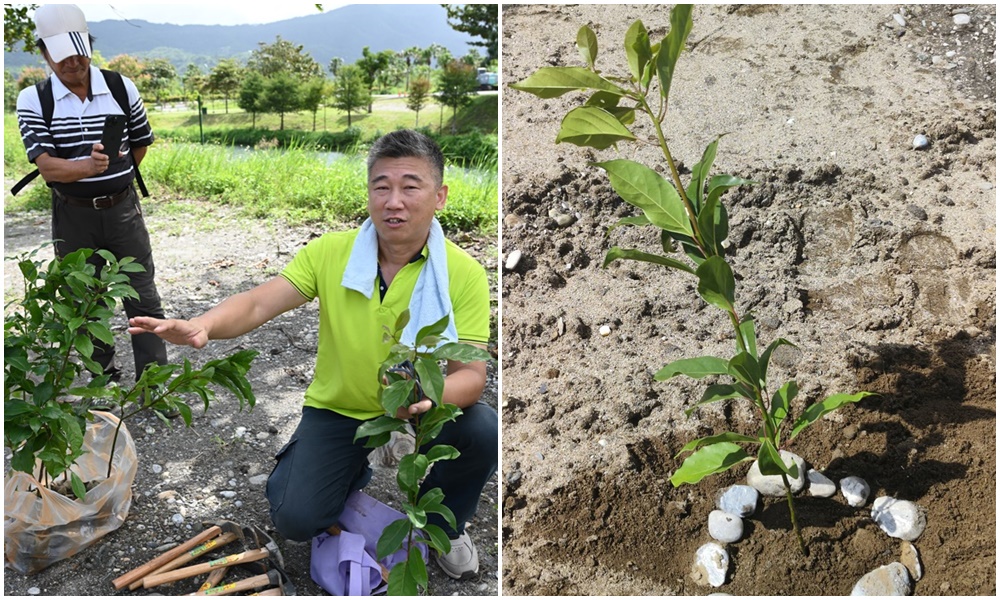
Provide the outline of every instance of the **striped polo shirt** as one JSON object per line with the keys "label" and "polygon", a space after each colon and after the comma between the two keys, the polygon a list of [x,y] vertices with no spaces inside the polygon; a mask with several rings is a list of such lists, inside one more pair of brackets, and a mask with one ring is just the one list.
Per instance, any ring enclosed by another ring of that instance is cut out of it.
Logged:
{"label": "striped polo shirt", "polygon": [[[46,127],[36,86],[29,86],[20,92],[16,106],[20,131],[30,161],[34,163],[37,157],[43,153],[69,160],[80,160],[90,157],[93,144],[100,142],[105,116],[111,114],[122,114],[122,110],[114,98],[100,70],[90,66],[90,95],[83,101],[68,89],[54,74],[49,77],[54,103],[51,127]],[[129,148],[152,145],[154,137],[139,92],[132,81],[123,77],[131,109],[131,117],[127,124],[121,147],[125,155],[120,158],[113,156],[107,172],[71,183],[53,183],[52,187],[67,195],[87,198],[118,193],[135,179]]]}

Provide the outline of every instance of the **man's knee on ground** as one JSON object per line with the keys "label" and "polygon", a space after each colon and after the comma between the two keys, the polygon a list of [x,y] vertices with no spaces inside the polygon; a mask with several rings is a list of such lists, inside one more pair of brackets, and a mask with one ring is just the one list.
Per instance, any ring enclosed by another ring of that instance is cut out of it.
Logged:
{"label": "man's knee on ground", "polygon": [[286,539],[296,541],[309,541],[327,528],[330,524],[323,524],[320,516],[311,511],[297,507],[286,502],[277,509],[272,508],[271,513],[272,522],[279,533]]}

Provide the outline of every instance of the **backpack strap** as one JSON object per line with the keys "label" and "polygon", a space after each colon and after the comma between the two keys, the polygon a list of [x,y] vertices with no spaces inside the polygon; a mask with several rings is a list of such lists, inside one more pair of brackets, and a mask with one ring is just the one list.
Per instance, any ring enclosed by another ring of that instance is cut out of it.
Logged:
{"label": "backpack strap", "polygon": [[[101,69],[112,95],[122,110],[124,115],[128,116],[131,123],[131,105],[129,101],[127,91],[120,73],[113,71]],[[134,152],[132,152],[130,143],[130,152],[136,176],[136,181],[143,197],[148,197],[149,193],[145,185],[140,172],[138,163],[135,159]]]}
{"label": "backpack strap", "polygon": [[[35,84],[36,89],[42,110],[42,116],[47,128],[51,128],[51,123],[54,110],[54,99],[52,91],[50,78],[46,77],[41,81]],[[37,168],[19,180],[11,189],[11,194],[15,195],[29,183],[39,176],[40,173]]]}

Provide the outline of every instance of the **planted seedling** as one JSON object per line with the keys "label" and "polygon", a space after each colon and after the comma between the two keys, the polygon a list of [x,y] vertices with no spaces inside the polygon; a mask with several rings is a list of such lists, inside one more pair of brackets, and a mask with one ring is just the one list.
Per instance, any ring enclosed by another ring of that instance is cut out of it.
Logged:
{"label": "planted seedling", "polygon": [[[388,590],[389,595],[415,595],[427,589],[428,575],[418,544],[424,544],[444,555],[452,549],[449,537],[441,527],[428,522],[428,514],[439,514],[452,528],[456,527],[454,514],[444,503],[444,493],[439,487],[420,493],[420,482],[435,462],[457,458],[460,452],[450,445],[432,445],[425,454],[420,449],[438,436],[445,424],[456,420],[462,412],[458,406],[443,403],[444,377],[440,365],[441,361],[471,362],[488,360],[491,356],[485,351],[467,344],[443,341],[441,336],[448,326],[448,315],[434,324],[420,328],[412,345],[406,345],[400,342],[402,332],[409,320],[409,311],[403,311],[397,320],[394,331],[387,330],[384,335],[386,343],[393,343],[391,350],[379,368],[379,400],[387,414],[359,425],[355,440],[368,437],[364,447],[375,448],[388,444],[393,432],[414,436],[414,451],[400,459],[396,481],[405,498],[402,507],[406,516],[387,526],[377,543],[377,558],[381,560],[402,548],[407,548],[407,560],[395,565],[390,572]],[[426,398],[430,399],[434,406],[430,410],[409,420],[397,418],[399,411]]]}
{"label": "planted seedling", "polygon": [[[108,461],[109,478],[118,434],[124,421],[146,410],[152,410],[167,424],[163,412],[177,410],[187,426],[192,425],[192,414],[184,396],[198,395],[203,401],[206,409],[215,398],[213,387],[228,389],[239,401],[241,410],[245,403],[253,407],[255,399],[246,376],[256,351],[241,351],[195,370],[187,359],[182,365],[150,365],[132,388],[109,383],[110,378],[93,358],[95,339],[114,345],[110,322],[117,299],[139,297],[129,283],[128,274],[144,270],[131,258],[117,259],[106,250],[96,250],[106,263],[100,272],[88,260],[95,250],[82,249],[47,264],[35,259],[41,247],[16,258],[24,281],[24,296],[5,304],[4,337],[4,445],[12,451],[11,469],[37,475],[36,479],[46,485],[59,476],[67,477],[74,495],[82,500],[86,493],[85,483],[70,469],[83,454],[84,431],[94,405],[106,407],[120,416]],[[92,378],[85,386],[75,385],[80,376]]]}
{"label": "planted seedling", "polygon": [[[870,395],[866,392],[833,395],[802,410],[795,419],[791,419],[798,385],[789,380],[772,393],[767,378],[770,359],[778,347],[794,344],[780,337],[760,351],[752,314],[739,312],[736,297],[736,278],[725,256],[729,217],[721,198],[727,190],[754,182],[726,174],[710,175],[721,135],[708,144],[685,187],[663,129],[673,76],[693,23],[691,5],[677,5],[671,10],[669,32],[660,43],[652,44],[646,27],[638,19],[627,31],[624,43],[630,73],[624,77],[607,74],[597,69],[598,43],[594,30],[584,25],[577,34],[577,45],[586,67],[544,67],[511,87],[547,99],[582,90],[589,95],[582,105],[566,113],[556,140],[603,150],[626,141],[658,146],[670,174],[665,178],[648,166],[625,158],[593,163],[605,171],[614,190],[627,202],[640,209],[643,215],[624,218],[612,226],[657,226],[664,255],[613,246],[606,255],[604,267],[618,259],[643,261],[676,270],[697,280],[697,293],[705,302],[722,310],[736,337],[735,355],[729,358],[706,356],[672,361],[654,375],[661,382],[681,374],[698,380],[708,377],[718,378],[685,413],[689,416],[701,405],[733,399],[748,400],[762,421],[759,430],[750,435],[727,431],[688,442],[677,455],[691,453],[669,479],[674,486],[698,481],[756,457],[762,474],[782,477],[792,523],[802,554],[808,554],[795,515],[794,503],[788,477],[798,477],[798,468],[784,463],[778,450],[830,411]],[[651,139],[643,138],[635,124],[637,114],[649,118],[656,135]]]}

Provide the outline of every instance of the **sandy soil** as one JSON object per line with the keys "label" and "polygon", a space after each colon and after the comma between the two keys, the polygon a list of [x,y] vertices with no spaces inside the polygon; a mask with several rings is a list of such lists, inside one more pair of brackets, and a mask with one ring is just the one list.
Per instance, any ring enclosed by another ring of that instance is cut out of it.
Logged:
{"label": "sandy soil", "polygon": [[[258,402],[253,412],[237,412],[234,400],[223,397],[205,413],[196,409],[194,428],[186,429],[180,419],[169,429],[154,417],[138,417],[128,424],[139,454],[139,468],[133,487],[133,505],[123,526],[86,550],[29,577],[9,569],[4,570],[4,595],[104,595],[113,595],[112,580],[200,532],[202,522],[224,519],[261,527],[277,538],[289,575],[300,596],[324,594],[310,578],[310,544],[283,540],[271,527],[263,483],[252,483],[254,476],[270,474],[274,456],[291,435],[299,421],[304,393],[313,374],[318,323],[317,304],[313,301],[236,340],[213,342],[203,350],[169,347],[172,362],[188,358],[196,365],[239,349],[252,348],[260,352],[249,375]],[[261,283],[276,275],[305,243],[328,230],[322,226],[296,227],[241,218],[231,209],[205,203],[158,197],[144,203],[157,269],[157,281],[167,315],[190,319],[228,296]],[[464,582],[454,582],[432,561],[428,568],[433,595],[497,595],[498,583],[498,488],[495,476],[484,490],[477,515],[468,527],[480,555],[480,577]],[[35,248],[50,237],[48,214],[5,215],[4,250],[5,257]],[[378,468],[366,492],[391,506],[400,506],[394,467]],[[493,270],[496,264],[496,242],[460,234],[453,239]],[[119,362],[131,380],[131,352],[124,332],[125,318],[120,311],[113,322],[118,340]],[[20,281],[15,263],[5,262],[5,298]],[[492,366],[484,401],[497,407],[497,372]],[[150,591],[170,595],[194,591],[182,582]],[[118,595],[150,593],[141,590]],[[173,523],[176,514],[184,521]]]}
{"label": "sandy soil", "polygon": [[[996,231],[995,6],[966,6],[972,24],[954,27],[952,6],[791,6],[697,6],[688,46],[677,67],[666,130],[673,154],[689,167],[699,160],[703,147],[724,132],[715,169],[760,182],[724,196],[731,220],[731,251],[741,311],[753,310],[763,344],[782,336],[798,347],[777,357],[772,381],[795,378],[801,390],[795,409],[837,392],[873,391],[880,394],[833,414],[794,442],[793,450],[833,479],[855,474],[869,481],[873,494],[912,500],[927,510],[927,529],[915,543],[925,568],[915,594],[996,594],[995,514]],[[613,245],[658,251],[658,231],[624,227],[605,235],[610,224],[637,212],[618,198],[593,162],[618,155],[554,143],[562,116],[585,98],[581,93],[545,100],[503,88],[503,256],[519,250],[524,258],[502,278],[503,450],[503,591],[507,594],[848,594],[862,574],[900,558],[900,542],[881,533],[866,508],[851,508],[841,499],[798,498],[799,519],[812,555],[805,561],[797,554],[784,501],[770,500],[748,523],[748,536],[729,547],[732,563],[727,584],[715,590],[697,585],[690,575],[695,549],[710,540],[706,523],[717,489],[744,479],[746,467],[675,490],[667,480],[681,461],[674,456],[690,439],[725,430],[753,432],[757,427],[745,405],[710,406],[685,419],[683,411],[700,397],[705,382],[652,380],[653,373],[672,359],[732,353],[731,329],[694,293],[693,279],[644,263],[620,261],[602,269],[605,252]],[[628,27],[640,17],[657,42],[668,30],[669,9],[654,6],[530,5],[503,7],[503,82],[519,82],[540,67],[582,65],[574,43],[579,27],[588,23],[599,39],[598,67],[614,76],[628,73],[621,44]],[[662,161],[652,149],[623,145],[621,155],[661,168]],[[915,135],[927,135],[930,148],[913,150]]]}

